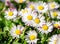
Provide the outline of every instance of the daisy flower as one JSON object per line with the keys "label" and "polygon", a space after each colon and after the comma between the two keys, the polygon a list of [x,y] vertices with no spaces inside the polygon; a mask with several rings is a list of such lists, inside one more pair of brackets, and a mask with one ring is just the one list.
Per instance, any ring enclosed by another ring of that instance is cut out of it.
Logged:
{"label": "daisy flower", "polygon": [[17,15],[17,10],[14,8],[9,8],[9,9],[5,11],[5,18],[9,20],[11,19],[15,19]]}
{"label": "daisy flower", "polygon": [[28,3],[27,7],[31,9],[32,10],[36,9],[35,8],[36,3],[31,2],[29,3]]}
{"label": "daisy flower", "polygon": [[54,27],[60,29],[60,21],[56,21],[54,22],[53,23]]}
{"label": "daisy flower", "polygon": [[33,23],[33,27],[38,27],[43,23],[45,23],[45,17],[41,15],[41,16],[34,18]]}
{"label": "daisy flower", "polygon": [[49,6],[50,11],[51,9],[55,9],[59,8],[59,4],[55,2],[51,2],[50,1]]}
{"label": "daisy flower", "polygon": [[32,30],[34,31],[30,30],[31,31],[27,32],[26,39],[29,44],[34,44],[35,43],[36,44],[38,39],[37,40],[37,35],[36,31]]}
{"label": "daisy flower", "polygon": [[50,11],[51,17],[54,18],[60,19],[60,11]]}
{"label": "daisy flower", "polygon": [[53,35],[49,40],[51,41],[49,42],[47,43],[49,44],[60,44],[60,35]]}
{"label": "daisy flower", "polygon": [[28,13],[24,14],[24,16],[22,18],[22,20],[26,25],[31,26],[32,26],[33,19],[37,17],[37,14],[35,13]]}
{"label": "daisy flower", "polygon": [[14,0],[18,3],[22,3],[26,1],[27,0]]}
{"label": "daisy flower", "polygon": [[53,30],[53,26],[52,23],[49,22],[45,23],[41,23],[43,24],[39,27],[36,28],[43,34],[45,34],[43,33],[47,34]]}
{"label": "daisy flower", "polygon": [[24,9],[23,9],[20,11],[18,11],[18,15],[23,16],[24,16],[24,14],[33,12],[30,10],[32,9],[26,8]]}
{"label": "daisy flower", "polygon": [[39,2],[36,7],[37,11],[41,13],[44,13],[48,11],[48,7],[47,3],[43,2],[45,3],[42,2]]}
{"label": "daisy flower", "polygon": [[19,25],[17,26],[13,26],[11,30],[10,31],[11,36],[14,38],[17,37],[15,38],[19,38],[19,35],[21,35],[24,29],[24,27]]}

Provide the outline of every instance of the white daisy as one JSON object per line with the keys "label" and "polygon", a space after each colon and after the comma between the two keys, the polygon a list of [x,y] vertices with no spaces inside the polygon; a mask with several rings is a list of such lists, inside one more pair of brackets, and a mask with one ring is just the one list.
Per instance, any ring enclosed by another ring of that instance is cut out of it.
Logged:
{"label": "white daisy", "polygon": [[23,16],[24,16],[24,14],[33,12],[30,10],[32,9],[26,8],[24,9],[23,9],[20,11],[18,11],[18,15]]}
{"label": "white daisy", "polygon": [[22,3],[26,1],[27,0],[14,0],[18,3]]}
{"label": "white daisy", "polygon": [[36,31],[32,30],[34,31],[30,30],[31,31],[27,32],[26,39],[29,44],[33,43],[31,44],[35,43],[36,44],[38,39],[37,40],[37,35]]}
{"label": "white daisy", "polygon": [[50,1],[49,6],[50,11],[51,9],[55,9],[59,8],[59,4],[55,2],[51,2]]}
{"label": "white daisy", "polygon": [[49,44],[60,44],[60,36],[58,35],[53,35],[49,40],[51,41],[49,42],[47,43]]}
{"label": "white daisy", "polygon": [[43,16],[38,17],[34,18],[33,23],[33,27],[38,27],[43,23],[45,23],[45,17]]}
{"label": "white daisy", "polygon": [[37,17],[37,14],[35,13],[28,13],[24,14],[24,16],[22,18],[22,20],[25,24],[29,26],[29,25],[32,26],[33,19]]}
{"label": "white daisy", "polygon": [[15,19],[17,15],[17,10],[14,8],[9,8],[9,9],[5,11],[5,18],[9,20],[11,19]]}
{"label": "white daisy", "polygon": [[51,17],[54,18],[60,19],[60,11],[50,11]]}
{"label": "white daisy", "polygon": [[52,23],[48,22],[49,23],[42,23],[40,27],[37,27],[38,30],[43,34],[45,34],[43,33],[47,34],[53,30],[53,26]]}
{"label": "white daisy", "polygon": [[19,38],[19,35],[21,35],[24,29],[24,27],[19,25],[17,26],[13,26],[11,30],[10,31],[11,37],[12,35],[14,39],[15,37],[18,38]]}
{"label": "white daisy", "polygon": [[45,2],[43,3],[44,2],[40,2],[36,5],[37,7],[35,8],[39,11],[37,12],[44,13],[48,11],[48,6]]}
{"label": "white daisy", "polygon": [[34,10],[36,5],[36,3],[31,2],[29,3],[28,3],[27,7],[31,9],[32,10]]}
{"label": "white daisy", "polygon": [[60,29],[60,21],[54,21],[53,23],[54,27]]}

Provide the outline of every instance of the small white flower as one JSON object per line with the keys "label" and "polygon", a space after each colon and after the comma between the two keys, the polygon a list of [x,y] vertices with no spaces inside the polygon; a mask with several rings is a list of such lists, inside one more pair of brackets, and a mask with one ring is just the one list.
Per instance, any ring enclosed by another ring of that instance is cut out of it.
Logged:
{"label": "small white flower", "polygon": [[31,2],[29,3],[28,3],[27,7],[31,9],[31,10],[35,10],[36,4],[36,3]]}
{"label": "small white flower", "polygon": [[53,24],[55,28],[59,28],[60,30],[60,21],[54,21]]}
{"label": "small white flower", "polygon": [[59,4],[55,2],[51,2],[50,1],[49,6],[50,11],[51,9],[55,9],[59,8]]}
{"label": "small white flower", "polygon": [[50,38],[50,42],[47,44],[60,44],[60,36],[58,35],[54,35]]}
{"label": "small white flower", "polygon": [[22,3],[26,1],[27,0],[14,0],[18,3]]}
{"label": "small white flower", "polygon": [[34,31],[30,30],[31,31],[27,32],[26,39],[29,44],[33,43],[31,44],[35,43],[36,44],[38,39],[37,40],[37,35],[36,31],[32,30]]}
{"label": "small white flower", "polygon": [[50,11],[51,17],[54,18],[60,19],[60,11]]}
{"label": "small white flower", "polygon": [[53,30],[53,26],[52,23],[48,22],[49,23],[43,23],[40,25],[41,26],[36,28],[43,34],[45,34],[43,33],[47,34]]}
{"label": "small white flower", "polygon": [[20,10],[22,11],[18,11],[18,15],[23,16],[25,15],[23,14],[31,13],[32,12],[31,9],[27,8],[24,9]]}
{"label": "small white flower", "polygon": [[44,2],[45,3],[41,2],[40,2],[36,5],[37,7],[36,8],[38,12],[43,13],[47,12],[48,10],[48,5]]}
{"label": "small white flower", "polygon": [[43,16],[38,17],[34,18],[33,23],[33,27],[38,27],[43,23],[45,23],[45,17]]}
{"label": "small white flower", "polygon": [[13,26],[11,30],[10,31],[11,37],[12,35],[14,39],[15,37],[18,38],[19,38],[19,35],[21,35],[24,29],[25,28],[19,25],[17,26]]}
{"label": "small white flower", "polygon": [[9,20],[11,19],[15,19],[17,15],[17,10],[14,8],[10,8],[6,11],[5,12],[5,18]]}
{"label": "small white flower", "polygon": [[37,14],[35,13],[28,13],[24,14],[24,16],[22,17],[22,21],[27,25],[33,26],[32,25],[33,19],[37,17]]}

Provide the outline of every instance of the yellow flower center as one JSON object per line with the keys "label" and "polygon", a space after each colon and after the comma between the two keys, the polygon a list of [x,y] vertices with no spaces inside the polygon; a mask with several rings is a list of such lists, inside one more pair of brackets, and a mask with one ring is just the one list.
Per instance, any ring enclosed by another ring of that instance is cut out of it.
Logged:
{"label": "yellow flower center", "polygon": [[32,5],[28,6],[33,10],[34,10],[34,6]]}
{"label": "yellow flower center", "polygon": [[54,40],[54,44],[57,44],[57,40]]}
{"label": "yellow flower center", "polygon": [[39,18],[35,18],[34,22],[35,20],[35,23],[39,24],[40,22]]}
{"label": "yellow flower center", "polygon": [[54,24],[54,27],[58,27],[60,25],[58,24]]}
{"label": "yellow flower center", "polygon": [[36,38],[36,36],[34,35],[30,35],[29,39],[30,37],[30,40],[35,40]]}
{"label": "yellow flower center", "polygon": [[53,3],[49,6],[51,6],[51,8],[55,8],[55,4]]}
{"label": "yellow flower center", "polygon": [[30,15],[28,15],[27,18],[28,20],[32,20],[34,18]]}
{"label": "yellow flower center", "polygon": [[53,16],[56,17],[58,16],[58,13],[57,12],[53,12]]}
{"label": "yellow flower center", "polygon": [[12,16],[13,14],[13,12],[11,11],[7,13],[9,14],[7,15]]}
{"label": "yellow flower center", "polygon": [[44,8],[44,6],[40,5],[39,7],[38,5],[38,10],[43,10]]}
{"label": "yellow flower center", "polygon": [[23,3],[23,0],[19,0],[19,3]]}
{"label": "yellow flower center", "polygon": [[46,31],[47,29],[48,31],[48,26],[47,25],[43,25],[42,28],[42,29]]}
{"label": "yellow flower center", "polygon": [[18,36],[21,32],[21,31],[17,29],[16,31],[15,29],[15,32]]}

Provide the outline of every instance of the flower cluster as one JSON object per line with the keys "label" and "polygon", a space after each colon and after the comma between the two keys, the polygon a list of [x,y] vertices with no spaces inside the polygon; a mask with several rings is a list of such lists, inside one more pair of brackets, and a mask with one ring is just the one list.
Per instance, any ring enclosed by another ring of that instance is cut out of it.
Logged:
{"label": "flower cluster", "polygon": [[[41,1],[37,2],[31,2],[24,0],[15,0],[12,2],[9,1],[11,0],[6,0],[5,4],[7,7],[6,8],[8,7],[8,9],[5,9],[3,12],[4,12],[4,18],[6,21],[4,22],[8,22],[8,21],[10,22],[5,26],[7,27],[8,24],[9,24],[9,25],[8,27],[10,28],[8,30],[10,31],[8,31],[10,35],[11,37],[12,35],[12,39],[17,39],[19,40],[15,40],[19,42],[21,38],[21,41],[25,42],[21,44],[28,44],[26,43],[33,44],[45,44],[43,42],[48,42],[46,44],[60,44],[60,29],[59,31],[60,27],[60,12],[59,8],[60,10],[60,5],[56,2],[49,2],[49,3]],[[19,9],[21,8],[21,4],[25,3],[26,1],[26,7],[23,9]],[[15,2],[19,7],[18,8],[14,6]],[[13,26],[9,27],[11,25]],[[14,1],[14,5],[13,3]],[[12,24],[10,24],[9,23],[10,23]]]}

